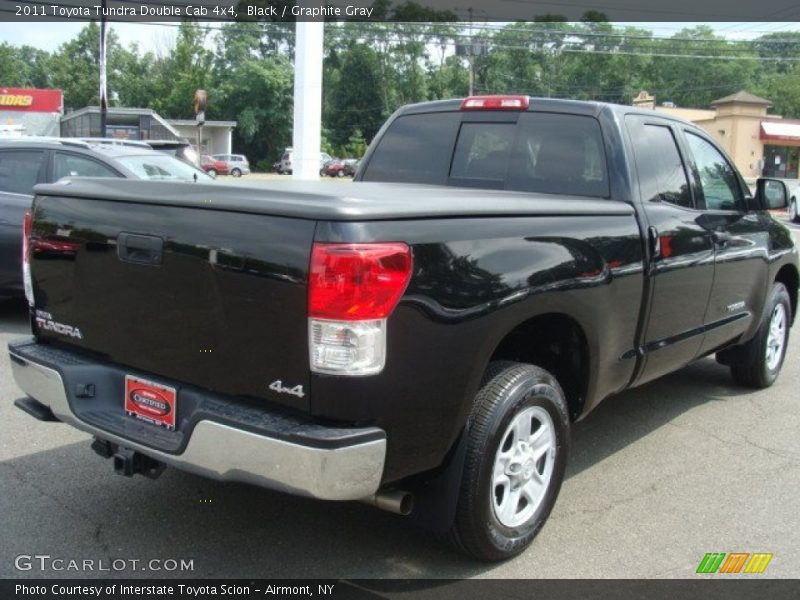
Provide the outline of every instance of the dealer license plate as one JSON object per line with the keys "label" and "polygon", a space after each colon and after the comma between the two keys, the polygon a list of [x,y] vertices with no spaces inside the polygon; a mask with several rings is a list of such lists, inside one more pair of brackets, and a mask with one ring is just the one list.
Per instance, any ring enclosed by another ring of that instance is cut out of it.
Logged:
{"label": "dealer license plate", "polygon": [[170,430],[175,430],[177,392],[175,388],[126,374],[125,383],[125,397],[124,406],[127,414],[152,424],[164,427]]}

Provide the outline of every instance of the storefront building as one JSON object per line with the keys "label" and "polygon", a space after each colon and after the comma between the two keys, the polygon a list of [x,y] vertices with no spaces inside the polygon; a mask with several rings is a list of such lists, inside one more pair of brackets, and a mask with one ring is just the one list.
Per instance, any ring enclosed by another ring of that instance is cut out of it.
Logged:
{"label": "storefront building", "polygon": [[51,89],[17,88],[0,87],[0,137],[19,136],[58,136],[60,119],[63,113],[63,94],[61,90]]}
{"label": "storefront building", "polygon": [[704,128],[727,152],[745,178],[755,178],[762,175],[796,180],[800,174],[800,121],[785,119],[778,115],[767,114],[772,104],[770,100],[753,95],[743,90],[736,93],[713,101],[710,109],[679,108],[667,105],[656,106],[654,98],[644,91],[634,100],[633,105],[650,108],[689,120]]}
{"label": "storefront building", "polygon": [[[188,140],[197,151],[198,134],[202,131],[202,142],[197,154],[230,154],[232,150],[232,131],[237,121],[206,121],[200,129],[195,120],[175,120],[165,119],[150,109],[113,107],[108,109],[106,131],[107,137],[136,140]],[[91,106],[67,113],[61,120],[61,136],[66,137],[102,137],[99,107]]]}
{"label": "storefront building", "polygon": [[[237,121],[205,121],[201,128],[195,120],[183,120],[171,119],[167,122],[184,138],[190,141],[200,155],[232,154],[232,136],[233,128],[237,125]],[[202,138],[198,148],[198,137]]]}
{"label": "storefront building", "polygon": [[[178,132],[156,113],[150,109],[113,107],[108,109],[106,121],[106,136],[120,139],[143,140],[155,139],[164,140],[176,140],[180,139]],[[61,120],[61,136],[66,137],[103,137],[101,129],[100,108],[96,106],[90,106],[67,113]]]}

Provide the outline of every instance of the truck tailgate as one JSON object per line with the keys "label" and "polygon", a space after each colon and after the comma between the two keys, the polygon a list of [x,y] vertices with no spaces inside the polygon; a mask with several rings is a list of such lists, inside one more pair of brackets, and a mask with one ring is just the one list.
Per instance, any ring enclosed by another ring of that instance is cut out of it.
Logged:
{"label": "truck tailgate", "polygon": [[[34,333],[42,340],[85,351],[138,373],[165,378],[165,382],[184,383],[221,393],[275,402],[307,411],[309,374],[307,340],[307,275],[315,221],[154,203],[125,202],[45,195],[36,198],[31,237],[31,268],[35,298]],[[270,384],[279,380],[297,393],[288,394],[270,390]]]}

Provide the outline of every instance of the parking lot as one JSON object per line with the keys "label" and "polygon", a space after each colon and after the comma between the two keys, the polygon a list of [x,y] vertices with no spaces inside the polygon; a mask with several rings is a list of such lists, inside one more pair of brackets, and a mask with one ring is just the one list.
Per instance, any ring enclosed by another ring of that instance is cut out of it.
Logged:
{"label": "parking lot", "polygon": [[[11,404],[22,393],[12,381],[7,354],[0,355],[0,519],[0,577],[154,576],[343,578],[536,577],[691,577],[706,552],[766,552],[775,554],[763,577],[796,577],[800,569],[800,456],[797,382],[800,378],[800,336],[795,330],[782,375],[772,389],[756,392],[734,386],[727,369],[708,358],[651,384],[609,399],[574,428],[573,450],[567,477],[551,518],[531,548],[517,559],[497,565],[474,564],[439,543],[430,534],[404,526],[403,519],[354,503],[320,503],[242,485],[218,483],[169,469],[156,482],[140,477],[128,479],[114,475],[112,467],[89,450],[89,436],[64,425],[34,421]],[[17,571],[14,558],[19,555],[42,554],[69,560],[193,559],[193,572],[149,572],[127,569],[117,572]],[[2,344],[29,331],[24,304],[0,304],[0,340]]]}

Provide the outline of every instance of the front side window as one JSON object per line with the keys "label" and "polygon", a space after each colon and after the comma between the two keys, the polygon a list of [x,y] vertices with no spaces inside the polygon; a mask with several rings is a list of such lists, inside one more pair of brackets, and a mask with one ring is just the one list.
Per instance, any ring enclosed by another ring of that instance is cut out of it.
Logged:
{"label": "front side window", "polygon": [[736,173],[722,154],[710,142],[687,130],[686,137],[696,168],[696,174],[705,208],[709,210],[723,210],[732,211],[745,209],[745,202]]}
{"label": "front side window", "polygon": [[10,150],[0,152],[0,192],[4,192],[29,195],[33,194],[33,187],[37,183],[38,177],[44,158],[44,151],[38,150]]}

